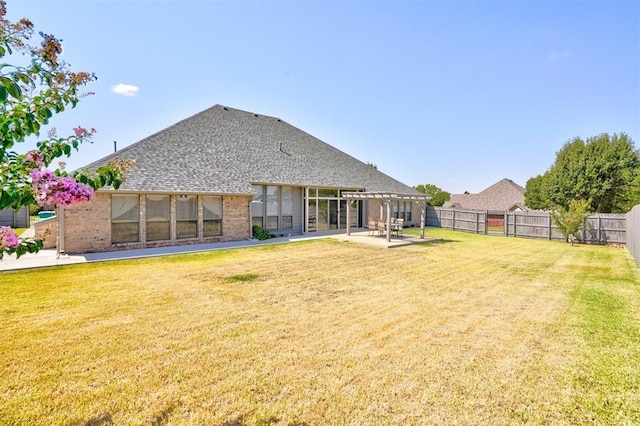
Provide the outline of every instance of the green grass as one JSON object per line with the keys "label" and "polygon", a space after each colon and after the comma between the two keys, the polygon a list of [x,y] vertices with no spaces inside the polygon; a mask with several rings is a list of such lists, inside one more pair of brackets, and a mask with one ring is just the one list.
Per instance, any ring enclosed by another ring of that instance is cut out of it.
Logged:
{"label": "green grass", "polygon": [[441,238],[442,242],[391,249],[324,240],[206,253],[79,265],[29,271],[4,272],[0,276],[0,424],[197,424],[256,425],[281,424],[640,424],[640,270],[625,249],[476,235],[429,228],[426,235]]}

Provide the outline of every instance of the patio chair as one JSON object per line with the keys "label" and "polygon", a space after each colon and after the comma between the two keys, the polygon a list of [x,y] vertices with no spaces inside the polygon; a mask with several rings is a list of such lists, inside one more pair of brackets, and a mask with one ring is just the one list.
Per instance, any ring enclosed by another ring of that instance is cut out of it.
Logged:
{"label": "patio chair", "polygon": [[396,218],[395,224],[393,229],[398,237],[402,234],[403,229],[404,219],[402,219],[398,218],[397,220]]}
{"label": "patio chair", "polygon": [[377,221],[373,220],[370,220],[368,224],[369,234],[369,236],[373,236],[377,230]]}

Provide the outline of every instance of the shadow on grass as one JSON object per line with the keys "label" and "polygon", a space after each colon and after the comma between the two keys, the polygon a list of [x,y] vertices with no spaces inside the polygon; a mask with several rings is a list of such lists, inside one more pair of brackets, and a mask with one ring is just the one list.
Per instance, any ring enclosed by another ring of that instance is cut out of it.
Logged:
{"label": "shadow on grass", "polygon": [[[257,418],[255,414],[250,416],[241,415],[234,419],[222,423],[222,426],[242,426],[250,424],[254,425],[265,426],[276,424],[279,424],[281,420],[275,416],[265,415],[258,415]],[[288,425],[293,426],[309,426],[309,424],[305,422],[294,422],[292,423],[287,423]]]}
{"label": "shadow on grass", "polygon": [[461,240],[445,239],[437,239],[435,240],[421,244],[426,246],[441,245],[451,243],[459,243],[460,241]]}

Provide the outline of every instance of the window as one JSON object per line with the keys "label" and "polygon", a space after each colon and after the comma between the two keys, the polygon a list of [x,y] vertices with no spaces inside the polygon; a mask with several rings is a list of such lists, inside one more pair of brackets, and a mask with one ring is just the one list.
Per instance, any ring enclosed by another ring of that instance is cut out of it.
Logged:
{"label": "window", "polygon": [[146,216],[146,241],[166,240],[170,239],[170,197],[167,195],[147,195],[145,204]]}
{"label": "window", "polygon": [[222,197],[203,197],[203,236],[218,236],[222,235]]}
{"label": "window", "polygon": [[253,189],[256,194],[255,198],[252,202],[251,207],[252,221],[253,225],[257,225],[264,228],[263,215],[264,217],[264,190],[263,186],[253,185]]}
{"label": "window", "polygon": [[282,197],[281,210],[282,229],[289,229],[293,228],[293,187],[282,187],[281,194]]}
{"label": "window", "polygon": [[139,242],[139,195],[113,195],[111,198],[111,237],[112,243]]}
{"label": "window", "polygon": [[412,220],[412,204],[414,204],[410,201],[408,201],[407,203],[406,201],[405,220],[409,222]]}
{"label": "window", "polygon": [[198,216],[197,203],[197,196],[191,196],[181,195],[177,197],[176,208],[176,234],[177,238],[197,238],[197,220]]}
{"label": "window", "polygon": [[318,189],[318,197],[323,197],[334,198],[338,197],[338,190],[330,189]]}
{"label": "window", "polygon": [[279,186],[267,186],[266,223],[265,229],[273,230],[278,229],[279,225],[278,221],[279,209]]}

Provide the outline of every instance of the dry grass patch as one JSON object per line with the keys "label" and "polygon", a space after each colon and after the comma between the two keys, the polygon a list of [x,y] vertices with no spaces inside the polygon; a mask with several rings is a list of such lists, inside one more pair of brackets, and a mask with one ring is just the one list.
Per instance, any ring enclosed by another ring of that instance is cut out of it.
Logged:
{"label": "dry grass patch", "polygon": [[0,424],[307,424],[471,424],[639,422],[638,379],[630,373],[640,370],[638,269],[625,250],[473,235],[429,229],[429,234],[445,238],[445,242],[390,250],[327,240],[218,252],[75,266],[45,270],[2,274],[0,320],[3,336],[0,346]]}

